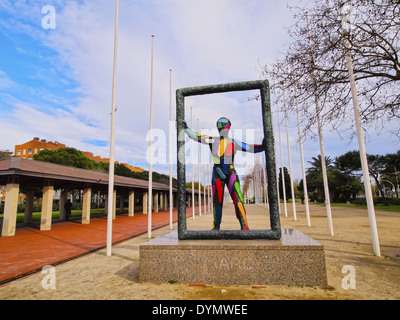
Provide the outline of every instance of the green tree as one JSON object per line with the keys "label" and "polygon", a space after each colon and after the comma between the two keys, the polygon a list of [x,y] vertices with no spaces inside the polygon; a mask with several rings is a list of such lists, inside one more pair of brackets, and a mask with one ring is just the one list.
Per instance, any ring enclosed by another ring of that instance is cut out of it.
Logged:
{"label": "green tree", "polygon": [[[325,199],[324,190],[323,178],[322,167],[321,154],[316,157],[312,157],[312,160],[308,162],[312,165],[306,170],[307,176],[307,184],[309,192],[310,198],[312,200],[316,200],[321,202]],[[329,157],[325,157],[327,170],[329,188],[331,200],[333,201],[332,194],[332,184],[334,173],[334,169],[333,160]]]}
{"label": "green tree", "polygon": [[[369,174],[375,181],[376,186],[383,198],[386,196],[383,189],[382,180],[388,180],[394,185],[397,192],[398,192],[398,185],[400,170],[400,151],[396,152],[398,153],[382,155],[367,155]],[[350,151],[336,159],[336,166],[342,173],[346,173],[352,175],[357,175],[361,178],[361,164],[359,151]]]}
{"label": "green tree", "polygon": [[120,164],[115,164],[114,167],[114,174],[119,176],[132,177],[133,177],[133,172],[128,168],[124,165]]}
{"label": "green tree", "polygon": [[350,174],[346,172],[342,172],[338,170],[335,170],[332,180],[330,184],[333,201],[338,202],[343,202],[347,201],[351,199],[355,199],[358,194],[364,190],[364,187],[362,183],[359,175]]}
{"label": "green tree", "polygon": [[[380,175],[382,171],[385,167],[385,157],[381,155],[367,155],[367,158],[369,170],[370,175],[374,178],[376,185],[380,192],[383,197],[385,197],[385,193],[384,192],[381,184],[379,180]],[[360,166],[361,168],[361,163]]]}
{"label": "green tree", "polygon": [[[43,150],[33,156],[33,159],[38,161],[47,162],[78,168],[89,170],[94,170],[106,173],[109,173],[109,163],[99,162],[99,163],[86,157],[82,152],[74,148],[61,148],[56,150]],[[114,175],[129,177],[142,180],[148,180],[149,175],[149,171],[138,172],[134,172],[129,169],[125,165],[116,163],[114,166]],[[168,180],[169,184],[169,176],[155,172],[153,172],[153,182],[158,182],[161,180]],[[174,182],[176,185],[176,181],[174,178]]]}
{"label": "green tree", "polygon": [[337,157],[335,161],[335,165],[337,170],[335,179],[338,196],[343,200],[348,200],[352,198],[354,199],[360,192],[364,190],[363,185],[361,181],[361,166],[360,155],[358,151],[350,151],[343,155]]}
{"label": "green tree", "polygon": [[[400,152],[399,150],[396,154],[376,155],[367,155],[369,173],[371,177],[375,180],[375,183],[380,192],[383,198],[385,195],[381,181],[382,179],[391,181],[395,185],[397,190],[398,178],[400,169]],[[361,165],[360,156],[358,151],[351,151],[337,158],[336,163],[338,168],[343,171],[345,170],[349,173],[355,174],[355,173],[359,172],[361,176]]]}
{"label": "green tree", "polygon": [[[286,199],[292,199],[291,186],[290,176],[287,168],[285,166],[283,169],[284,174],[285,190],[286,195]],[[280,168],[279,171],[279,194],[281,199],[283,199],[283,191],[282,172],[282,168]]]}
{"label": "green tree", "polygon": [[86,157],[83,153],[78,150],[74,148],[61,148],[56,150],[50,150],[46,149],[41,151],[37,154],[33,156],[33,159],[38,161],[47,162],[73,167],[92,170],[96,168],[96,162]]}
{"label": "green tree", "polygon": [[381,172],[381,180],[387,180],[391,182],[395,187],[396,192],[396,196],[399,197],[399,192],[400,170],[400,151],[396,152],[398,153],[392,154],[386,154],[384,162],[385,162],[385,166]]}
{"label": "green tree", "polygon": [[351,174],[355,174],[357,172],[361,171],[361,164],[359,151],[350,151],[345,154],[338,157],[337,157],[335,162],[337,169],[341,171],[343,173]]}
{"label": "green tree", "polygon": [[[194,182],[194,190],[199,190],[199,182]],[[186,185],[187,188],[192,189],[192,182],[187,182]],[[204,185],[202,184],[200,184],[201,189],[202,193],[204,189]]]}
{"label": "green tree", "polygon": [[8,150],[0,150],[0,160],[7,159],[11,157],[12,154],[13,153]]}

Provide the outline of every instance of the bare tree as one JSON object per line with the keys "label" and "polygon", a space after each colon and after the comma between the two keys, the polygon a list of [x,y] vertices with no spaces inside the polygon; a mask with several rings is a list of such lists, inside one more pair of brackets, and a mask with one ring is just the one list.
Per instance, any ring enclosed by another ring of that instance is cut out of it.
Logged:
{"label": "bare tree", "polygon": [[[267,183],[264,178],[262,165],[259,159],[255,159],[254,165],[247,170],[247,174],[241,178],[243,184],[242,189],[244,194],[253,195],[256,197],[257,194],[261,196],[262,200],[266,196],[264,191],[264,185]],[[255,182],[258,181],[258,184]]]}
{"label": "bare tree", "polygon": [[[315,1],[313,8],[289,7],[297,21],[288,31],[293,40],[287,51],[284,59],[264,68],[264,75],[271,79],[273,91],[282,88],[292,91],[292,99],[295,99],[293,88],[297,86],[297,96],[306,131],[311,129],[316,120],[316,109],[312,108],[315,95],[317,95],[320,103],[320,116],[323,123],[330,123],[334,129],[341,128],[351,114],[351,90],[349,84],[349,76],[345,56],[347,52],[345,45],[345,37],[349,41],[360,104],[363,127],[374,126],[378,129],[384,128],[388,121],[400,122],[400,62],[398,53],[400,46],[400,0],[360,0],[351,2],[347,0]],[[343,28],[340,13],[340,4],[345,6],[347,17],[346,32]],[[393,133],[400,138],[400,124]],[[288,102],[295,109],[295,100]],[[350,123],[346,129],[353,128]]]}

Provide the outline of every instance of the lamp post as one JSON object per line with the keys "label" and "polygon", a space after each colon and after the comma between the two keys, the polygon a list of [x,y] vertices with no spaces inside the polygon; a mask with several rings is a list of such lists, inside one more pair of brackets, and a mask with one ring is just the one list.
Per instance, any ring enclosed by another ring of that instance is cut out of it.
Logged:
{"label": "lamp post", "polygon": [[387,180],[379,180],[382,182],[386,182],[390,183],[393,187],[393,190],[396,190],[395,186],[391,181]]}

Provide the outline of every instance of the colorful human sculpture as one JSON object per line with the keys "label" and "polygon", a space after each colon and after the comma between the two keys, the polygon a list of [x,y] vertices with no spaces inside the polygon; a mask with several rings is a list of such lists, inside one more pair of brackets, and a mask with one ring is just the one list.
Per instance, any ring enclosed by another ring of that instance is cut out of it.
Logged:
{"label": "colorful human sculpture", "polygon": [[222,214],[224,188],[226,184],[234,204],[236,215],[240,223],[241,230],[250,230],[246,218],[246,212],[244,206],[244,200],[240,186],[239,177],[234,166],[234,158],[237,151],[249,152],[254,153],[259,153],[264,151],[264,145],[252,145],[230,138],[228,134],[231,127],[231,123],[229,119],[222,117],[217,122],[217,126],[219,133],[218,137],[207,136],[196,132],[187,126],[186,121],[184,124],[186,133],[192,140],[209,146],[212,154],[213,163],[212,178],[213,208],[214,220],[212,230],[220,230]]}

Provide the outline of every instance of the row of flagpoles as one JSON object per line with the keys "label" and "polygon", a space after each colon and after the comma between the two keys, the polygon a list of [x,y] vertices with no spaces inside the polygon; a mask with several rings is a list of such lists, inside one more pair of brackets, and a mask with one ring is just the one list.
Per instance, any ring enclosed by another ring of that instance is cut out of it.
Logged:
{"label": "row of flagpoles", "polygon": [[[373,199],[365,143],[361,122],[360,111],[352,62],[352,58],[350,52],[350,45],[348,39],[344,36],[345,47],[347,51],[346,56],[349,78],[352,95],[352,99],[359,149],[362,167],[363,179],[369,219],[373,250],[376,256],[381,256]],[[329,190],[324,146],[320,116],[320,110],[317,89],[317,85],[315,71],[313,67],[314,90],[319,140],[320,144],[321,162],[323,177],[326,210],[328,221],[328,227],[330,235],[334,236]],[[308,202],[308,195],[304,161],[304,156],[302,142],[302,137],[297,98],[297,89],[295,84],[295,93],[299,138],[301,159],[302,163],[302,171],[306,211],[307,221],[307,225],[311,226]],[[283,170],[282,149],[279,114],[279,109],[277,113],[278,121],[278,129],[280,145],[282,176],[283,192],[285,215],[287,218],[287,211],[285,189],[285,182]],[[291,158],[290,151],[289,137],[286,108],[285,93],[284,91],[284,110],[286,123],[290,173],[290,177],[292,178]],[[340,17],[342,21],[342,30],[344,34],[348,33],[347,26],[347,22],[345,16],[343,2],[339,0],[340,13]],[[314,63],[309,18],[307,11],[306,16],[312,63]],[[296,220],[296,211],[293,198],[293,208],[294,220]],[[293,181],[291,181],[292,193],[293,195]],[[279,184],[278,186],[278,198],[279,196]],[[277,182],[279,181],[277,176]]]}
{"label": "row of flagpoles", "polygon": [[[368,209],[373,248],[375,255],[380,257],[380,252],[373,200],[366,155],[365,144],[360,119],[360,114],[352,65],[352,60],[349,51],[346,56],[352,93],[354,113],[361,159],[364,183]],[[106,250],[107,256],[111,256],[112,246],[112,209],[114,193],[114,162],[115,130],[116,94],[117,64],[118,32],[119,8],[119,0],[116,0],[115,36],[114,43],[113,79],[112,86],[111,126],[110,141],[110,152],[109,175],[107,230],[107,237]],[[315,101],[317,112],[318,135],[319,135],[321,157],[323,177],[329,233],[332,237],[334,235],[331,210],[323,140],[318,97],[316,90],[317,82],[314,74],[315,96]],[[153,67],[154,35],[152,35],[151,69],[150,112],[149,172],[148,199],[148,235],[151,239],[152,211],[152,137],[153,115]],[[170,227],[172,230],[172,209],[173,205],[172,188],[172,130],[171,126],[172,120],[172,93],[171,76],[172,70],[170,70],[170,149]],[[301,131],[298,112],[297,114],[302,163],[303,183],[305,190],[305,198],[307,218],[307,224],[310,225],[310,221],[308,205],[307,188],[305,177],[304,156],[301,141]],[[193,218],[194,216],[194,192],[193,165],[192,167],[192,184]],[[296,215],[295,202],[293,198],[294,219],[296,220]],[[340,13],[343,22],[344,20],[343,7],[341,6]],[[289,158],[290,160],[290,153],[289,136],[287,131]],[[308,15],[306,15],[309,35],[310,29]],[[286,127],[288,131],[286,108],[286,101],[285,108]],[[290,176],[292,180],[292,166],[290,161]],[[199,206],[201,209],[201,193],[199,193]],[[199,167],[199,190],[200,188],[200,165]],[[293,182],[291,181],[293,197],[294,197]],[[345,43],[347,50],[349,47],[349,42]],[[343,23],[343,31],[346,32],[345,27],[345,23]],[[310,46],[312,49],[311,37],[310,35]],[[279,128],[279,139],[281,142],[280,132]],[[285,186],[283,186],[283,191],[285,194]],[[199,153],[199,164],[200,162],[200,151]],[[285,183],[283,177],[281,182]],[[282,160],[282,151],[281,153],[281,162]],[[281,176],[284,177],[283,171]]]}
{"label": "row of flagpoles", "polygon": [[[116,0],[115,34],[114,39],[114,53],[113,70],[112,93],[111,123],[110,144],[109,182],[108,189],[108,204],[107,229],[106,252],[107,256],[111,256],[112,252],[112,211],[114,192],[114,183],[115,141],[115,114],[117,110],[116,101],[116,92],[118,44],[118,33],[119,11],[119,0]],[[147,205],[148,209],[148,238],[151,238],[152,230],[152,207],[153,203],[152,198],[152,148],[153,110],[153,82],[154,60],[154,35],[152,35],[151,62],[150,104],[150,129],[149,152],[149,173]],[[173,211],[172,171],[172,161],[173,157],[172,152],[172,132],[173,128],[172,113],[172,69],[170,69],[170,93],[169,140],[169,170],[170,174],[169,185],[169,203],[170,229],[172,229]],[[194,216],[194,185],[192,185],[192,196],[193,218]],[[200,213],[201,211],[201,190],[199,190],[199,201]],[[206,200],[206,194],[204,191],[204,204]],[[198,173],[200,178],[200,165]]]}

